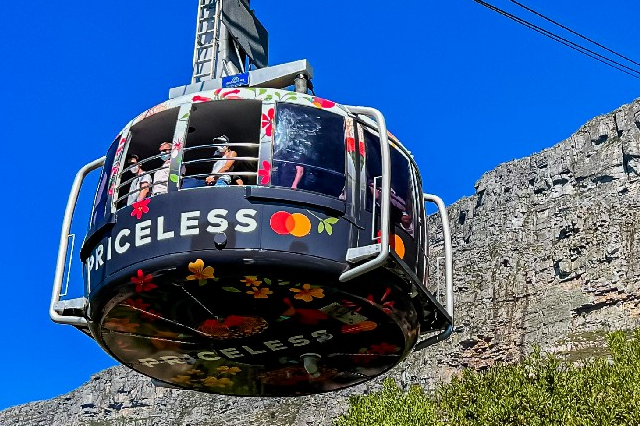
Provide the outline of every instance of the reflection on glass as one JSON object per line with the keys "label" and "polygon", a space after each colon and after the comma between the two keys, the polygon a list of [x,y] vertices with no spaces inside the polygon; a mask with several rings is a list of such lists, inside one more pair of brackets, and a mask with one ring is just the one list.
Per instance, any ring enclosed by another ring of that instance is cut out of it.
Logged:
{"label": "reflection on glass", "polygon": [[346,182],[345,171],[344,119],[339,116],[316,108],[285,104],[279,104],[277,110],[272,175],[272,185],[316,192],[336,197],[342,193]]}

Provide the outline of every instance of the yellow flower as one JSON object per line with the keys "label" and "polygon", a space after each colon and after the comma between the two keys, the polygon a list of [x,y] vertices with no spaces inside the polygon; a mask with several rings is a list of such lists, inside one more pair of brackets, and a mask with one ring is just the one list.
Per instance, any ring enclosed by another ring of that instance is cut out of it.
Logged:
{"label": "yellow flower", "polygon": [[200,285],[205,285],[208,279],[215,279],[214,274],[214,268],[210,266],[205,267],[203,259],[197,259],[196,261],[189,263],[188,269],[194,274],[186,277],[187,280],[199,280]]}
{"label": "yellow flower", "polygon": [[245,279],[240,281],[245,283],[247,287],[259,287],[262,282],[263,281],[257,280],[257,276],[245,276]]}
{"label": "yellow flower", "polygon": [[174,377],[171,380],[172,382],[177,384],[186,385],[190,384],[191,378],[191,376],[181,375]]}
{"label": "yellow flower", "polygon": [[297,293],[293,298],[302,300],[306,302],[311,302],[315,296],[315,298],[324,298],[323,289],[319,288],[312,288],[310,284],[304,284],[302,289],[290,288],[290,291]]}
{"label": "yellow flower", "polygon": [[234,367],[222,366],[217,368],[217,371],[223,374],[229,374],[234,375],[241,371],[241,369],[237,367]]}
{"label": "yellow flower", "polygon": [[264,288],[252,287],[254,289],[246,292],[246,293],[254,296],[254,298],[268,298],[268,294],[269,295],[274,293],[272,291],[265,287]]}
{"label": "yellow flower", "polygon": [[218,387],[222,388],[233,385],[233,383],[230,379],[226,378],[221,378],[211,377],[212,376],[205,378],[203,381],[204,385],[208,387]]}

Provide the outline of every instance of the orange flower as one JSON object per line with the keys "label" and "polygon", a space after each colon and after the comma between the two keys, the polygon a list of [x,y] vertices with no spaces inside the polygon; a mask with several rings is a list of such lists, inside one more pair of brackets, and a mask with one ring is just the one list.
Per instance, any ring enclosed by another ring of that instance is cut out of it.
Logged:
{"label": "orange flower", "polygon": [[184,385],[189,385],[191,381],[191,376],[181,375],[169,379],[172,381],[172,382],[177,384]]}
{"label": "orange flower", "polygon": [[123,332],[135,332],[140,325],[136,323],[131,323],[129,318],[121,318],[123,319],[115,318],[110,318],[104,323],[104,327],[111,330]]}
{"label": "orange flower", "polygon": [[247,287],[259,287],[262,282],[263,281],[258,280],[256,276],[245,276],[245,279],[240,281],[245,283]]}
{"label": "orange flower", "polygon": [[254,298],[268,298],[268,294],[269,295],[274,293],[272,291],[265,287],[264,288],[252,287],[254,289],[246,292],[246,293],[254,296]]}
{"label": "orange flower", "polygon": [[310,284],[304,284],[302,289],[290,288],[290,291],[295,292],[294,298],[302,300],[306,302],[311,302],[315,296],[315,298],[324,298],[323,289],[319,288],[312,288]]}
{"label": "orange flower", "polygon": [[221,378],[211,377],[212,376],[205,378],[203,381],[204,385],[208,387],[218,387],[222,388],[233,385],[233,383],[230,379],[226,378]]}
{"label": "orange flower", "polygon": [[197,259],[196,261],[189,263],[188,269],[194,274],[186,277],[187,280],[199,280],[199,284],[202,285],[206,284],[208,279],[215,279],[214,274],[214,268],[210,266],[205,267],[203,259]]}

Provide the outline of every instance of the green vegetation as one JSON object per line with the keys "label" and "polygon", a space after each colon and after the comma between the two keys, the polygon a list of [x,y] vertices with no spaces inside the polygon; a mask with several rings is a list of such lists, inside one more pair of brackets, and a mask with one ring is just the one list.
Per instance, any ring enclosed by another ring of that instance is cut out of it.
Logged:
{"label": "green vegetation", "polygon": [[519,425],[535,426],[560,425],[565,426],[640,425],[640,328],[629,338],[623,331],[607,335],[608,357],[590,359],[577,365],[552,355],[544,355],[537,350],[518,364],[496,366],[483,373],[465,370],[461,376],[429,393],[416,386],[406,392],[402,391],[392,379],[387,379],[381,391],[364,396],[351,396],[349,412],[337,421],[338,426],[378,425],[383,426],[478,426]]}

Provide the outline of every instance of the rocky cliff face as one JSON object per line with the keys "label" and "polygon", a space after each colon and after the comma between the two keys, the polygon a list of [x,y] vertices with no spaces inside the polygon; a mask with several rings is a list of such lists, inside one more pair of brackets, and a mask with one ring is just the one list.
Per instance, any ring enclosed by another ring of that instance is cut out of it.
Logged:
{"label": "rocky cliff face", "polygon": [[[476,195],[460,200],[449,208],[454,244],[456,303],[456,331],[449,340],[411,356],[390,374],[404,384],[418,383],[430,387],[466,367],[482,369],[496,362],[515,361],[536,344],[548,351],[563,353],[575,359],[600,353],[606,331],[640,326],[640,198],[640,104],[639,100],[610,114],[594,119],[558,145],[527,158],[506,163],[487,173],[476,183]],[[241,399],[156,388],[145,378],[122,367],[116,367],[100,373],[78,390],[54,399],[11,408],[0,413],[0,425],[77,425],[81,426],[134,425],[329,425],[346,409],[348,393],[363,393],[379,384],[380,380],[338,393],[290,399]],[[442,250],[437,220],[432,220],[434,237],[431,255],[434,265]]]}

